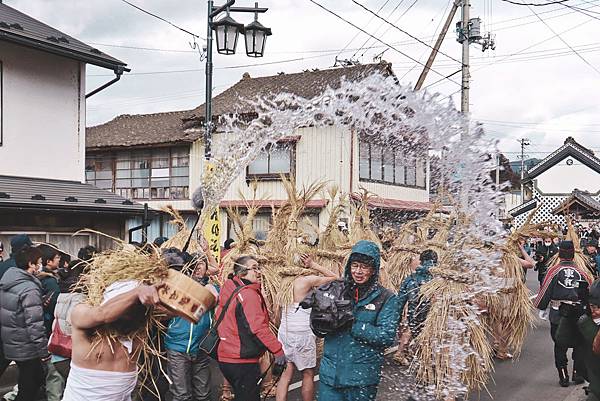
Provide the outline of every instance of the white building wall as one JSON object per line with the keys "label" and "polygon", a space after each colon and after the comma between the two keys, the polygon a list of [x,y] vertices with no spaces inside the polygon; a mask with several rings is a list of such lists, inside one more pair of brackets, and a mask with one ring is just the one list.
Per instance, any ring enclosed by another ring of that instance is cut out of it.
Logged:
{"label": "white building wall", "polygon": [[[569,157],[544,172],[535,179],[538,190],[545,194],[569,194],[575,189],[583,190],[593,193],[600,191],[600,174],[580,162],[572,157]],[[573,163],[570,165],[566,164],[569,159]]]}
{"label": "white building wall", "polygon": [[0,174],[7,175],[84,181],[85,151],[85,64],[62,57],[0,41],[0,60],[2,64],[2,94],[3,142],[0,148]]}

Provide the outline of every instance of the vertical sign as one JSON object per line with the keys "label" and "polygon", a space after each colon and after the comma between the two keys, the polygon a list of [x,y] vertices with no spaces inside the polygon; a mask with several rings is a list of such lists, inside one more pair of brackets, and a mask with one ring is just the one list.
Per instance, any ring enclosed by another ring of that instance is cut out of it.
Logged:
{"label": "vertical sign", "polygon": [[[209,249],[218,263],[220,263],[220,237],[221,233],[220,226],[220,213],[218,204],[210,209],[204,210],[206,214],[206,218],[203,229],[203,234],[208,243]],[[208,176],[214,169],[214,165],[207,161],[206,166],[205,176]]]}

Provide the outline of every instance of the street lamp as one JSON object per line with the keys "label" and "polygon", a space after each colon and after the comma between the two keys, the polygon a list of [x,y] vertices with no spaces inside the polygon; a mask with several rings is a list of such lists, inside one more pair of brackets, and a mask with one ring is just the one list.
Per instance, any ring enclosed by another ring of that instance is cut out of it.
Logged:
{"label": "street lamp", "polygon": [[[213,127],[212,118],[212,76],[213,72],[212,53],[212,45],[213,29],[216,33],[217,49],[218,53],[228,55],[235,54],[239,32],[245,33],[246,54],[251,57],[263,57],[264,49],[267,36],[271,35],[271,29],[265,27],[258,22],[258,14],[267,12],[268,8],[259,8],[256,1],[254,8],[244,7],[232,7],[236,0],[228,0],[223,6],[214,6],[213,0],[208,0],[207,39],[206,53],[205,116],[205,133],[204,137],[205,151],[205,159],[210,161],[211,153],[212,131]],[[246,26],[237,22],[230,16],[230,12],[254,13],[254,21]],[[226,16],[217,21],[213,19],[223,12],[226,12]]]}
{"label": "street lamp", "polygon": [[244,25],[237,22],[227,14],[228,15],[218,21],[214,22],[212,25],[216,33],[217,51],[218,53],[228,55],[235,54],[239,32],[244,32]]}
{"label": "street lamp", "polygon": [[263,26],[257,19],[258,14],[255,14],[255,20],[251,23],[245,27],[245,34],[246,54],[250,57],[262,57],[264,53],[264,49],[266,40],[266,37],[271,35],[271,29]]}

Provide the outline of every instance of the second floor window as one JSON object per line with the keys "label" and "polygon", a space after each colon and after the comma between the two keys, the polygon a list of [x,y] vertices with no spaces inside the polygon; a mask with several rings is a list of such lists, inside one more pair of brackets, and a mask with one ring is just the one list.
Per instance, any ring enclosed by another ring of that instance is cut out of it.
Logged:
{"label": "second floor window", "polygon": [[110,190],[124,197],[134,199],[189,199],[189,148],[158,148],[158,149],[146,150],[122,151],[115,154],[105,154],[88,157],[86,165],[86,181],[100,188]]}
{"label": "second floor window", "polygon": [[281,174],[288,175],[293,175],[295,168],[295,142],[282,142],[272,145],[270,145],[262,152],[258,156],[253,162],[248,165],[247,170],[247,177],[253,179],[278,179]]}
{"label": "second floor window", "polygon": [[370,181],[403,186],[422,188],[426,188],[426,162],[422,159],[406,156],[398,149],[393,149],[388,146],[371,143],[361,140],[359,146],[359,179],[365,181]]}

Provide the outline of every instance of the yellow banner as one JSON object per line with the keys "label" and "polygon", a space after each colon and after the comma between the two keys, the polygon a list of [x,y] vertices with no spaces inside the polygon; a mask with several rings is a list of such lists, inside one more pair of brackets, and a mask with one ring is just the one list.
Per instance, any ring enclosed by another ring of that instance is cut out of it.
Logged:
{"label": "yellow banner", "polygon": [[[220,238],[221,234],[220,213],[218,205],[210,210],[204,210],[203,213],[206,213],[205,217],[205,221],[203,229],[203,237],[207,240],[209,248],[217,262],[220,263]],[[208,174],[214,170],[214,166],[211,162],[206,162],[206,173]]]}

